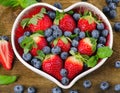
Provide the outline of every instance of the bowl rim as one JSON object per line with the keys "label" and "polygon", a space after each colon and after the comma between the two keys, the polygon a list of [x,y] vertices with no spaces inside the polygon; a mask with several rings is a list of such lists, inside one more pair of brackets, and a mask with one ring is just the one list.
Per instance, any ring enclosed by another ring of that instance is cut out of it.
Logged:
{"label": "bowl rim", "polygon": [[71,87],[81,78],[94,71],[104,64],[105,62],[108,58],[103,59],[94,67],[84,72],[83,72],[74,78],[68,85],[64,85],[62,84],[56,79],[50,75],[41,70],[39,70],[30,65],[22,59],[18,52],[17,51],[16,47],[15,46],[15,41],[14,39],[16,26],[17,26],[24,13],[30,9],[36,6],[43,6],[48,7],[56,11],[56,10],[60,12],[64,12],[62,11],[66,12],[70,10],[71,10],[77,6],[79,6],[83,5],[88,6],[95,9],[95,10],[99,12],[99,15],[103,16],[101,17],[104,18],[108,26],[110,33],[110,40],[109,47],[112,48],[113,44],[113,34],[111,25],[107,18],[98,8],[91,4],[86,2],[78,2],[74,4],[73,4],[67,8],[63,10],[61,10],[49,4],[45,3],[40,3],[34,4],[24,9],[18,16],[14,22],[12,29],[11,36],[12,47],[14,52],[16,56],[22,64],[23,64],[28,68],[34,72],[41,75],[42,76],[52,81],[58,85],[60,87],[64,89],[67,89]]}

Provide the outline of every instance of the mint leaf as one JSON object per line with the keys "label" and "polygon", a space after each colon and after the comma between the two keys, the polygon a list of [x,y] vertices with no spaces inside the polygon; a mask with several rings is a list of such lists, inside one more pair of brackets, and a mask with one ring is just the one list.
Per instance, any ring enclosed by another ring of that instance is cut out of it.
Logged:
{"label": "mint leaf", "polygon": [[17,78],[16,76],[12,76],[4,75],[0,75],[0,85],[5,85],[10,84],[15,82]]}
{"label": "mint leaf", "polygon": [[39,58],[42,62],[45,58],[45,53],[44,55],[43,51],[39,50],[37,52],[38,56],[35,57]]}
{"label": "mint leaf", "polygon": [[112,49],[111,49],[108,47],[102,47],[98,48],[97,54],[99,58],[106,58],[111,56],[113,52]]}
{"label": "mint leaf", "polygon": [[21,21],[21,25],[23,28],[24,30],[25,26],[27,26],[30,20],[30,18],[26,18]]}
{"label": "mint leaf", "polygon": [[94,56],[90,57],[86,63],[88,67],[94,67],[97,63],[99,58],[97,56]]}

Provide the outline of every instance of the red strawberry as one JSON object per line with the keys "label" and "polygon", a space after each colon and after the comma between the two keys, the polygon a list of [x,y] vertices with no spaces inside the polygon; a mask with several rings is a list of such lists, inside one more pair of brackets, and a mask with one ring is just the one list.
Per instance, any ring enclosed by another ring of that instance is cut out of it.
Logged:
{"label": "red strawberry", "polygon": [[68,72],[68,76],[67,77],[71,80],[72,79],[82,72],[83,68],[83,63],[79,57],[79,55],[73,55],[75,56],[70,56],[66,59],[65,64],[65,68]]}
{"label": "red strawberry", "polygon": [[96,39],[92,38],[87,38],[89,37],[85,38],[79,41],[78,48],[79,53],[82,54],[90,56],[95,52],[96,48],[96,43],[97,45]]}
{"label": "red strawberry", "polygon": [[14,56],[14,55],[11,44],[7,41],[2,39],[1,41],[0,39],[0,62],[5,69],[10,70],[12,68],[12,64]]}
{"label": "red strawberry", "polygon": [[57,55],[47,55],[45,59],[44,59],[42,63],[42,67],[43,71],[51,75],[56,78],[56,79],[61,80],[62,76],[60,75],[60,71],[63,67],[63,62],[61,58]]}
{"label": "red strawberry", "polygon": [[86,15],[88,16],[84,16],[80,18],[78,22],[78,26],[80,30],[86,32],[86,31],[90,32],[95,29],[96,29],[96,21],[94,17],[91,16],[93,15]]}
{"label": "red strawberry", "polygon": [[71,49],[70,48],[71,44],[70,43],[66,37],[62,36],[63,37],[60,37],[56,39],[52,42],[52,47],[57,46],[59,46],[60,47],[62,51],[67,52]]}

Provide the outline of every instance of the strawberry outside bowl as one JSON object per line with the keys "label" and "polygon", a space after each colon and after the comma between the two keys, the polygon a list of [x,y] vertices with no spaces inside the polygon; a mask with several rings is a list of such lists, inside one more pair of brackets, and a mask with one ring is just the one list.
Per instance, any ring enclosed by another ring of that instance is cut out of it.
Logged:
{"label": "strawberry outside bowl", "polygon": [[104,14],[96,7],[93,5],[89,3],[83,2],[78,2],[63,10],[58,9],[55,7],[46,3],[40,3],[34,4],[28,7],[21,12],[16,19],[13,25],[12,31],[11,33],[11,37],[12,45],[14,52],[16,56],[22,64],[23,64],[28,68],[34,72],[52,81],[58,85],[60,87],[64,89],[67,89],[73,86],[75,83],[76,82],[81,78],[94,71],[104,64],[107,59],[108,58],[105,58],[99,61],[97,65],[81,73],[74,78],[68,85],[64,85],[59,81],[52,76],[48,74],[41,70],[35,68],[23,60],[21,56],[21,50],[18,50],[21,48],[18,48],[18,43],[15,42],[17,42],[16,38],[16,34],[20,34],[20,30],[19,32],[16,32],[16,30],[24,15],[28,15],[29,14],[28,12],[37,7],[43,7],[48,8],[55,11],[64,12],[62,11],[66,12],[69,11],[73,9],[79,8],[81,9],[85,8],[83,9],[89,9],[87,10],[91,11],[100,17],[107,26],[109,31],[109,38],[108,43],[107,45],[111,48],[112,48],[113,42],[113,35],[111,26],[108,20]]}

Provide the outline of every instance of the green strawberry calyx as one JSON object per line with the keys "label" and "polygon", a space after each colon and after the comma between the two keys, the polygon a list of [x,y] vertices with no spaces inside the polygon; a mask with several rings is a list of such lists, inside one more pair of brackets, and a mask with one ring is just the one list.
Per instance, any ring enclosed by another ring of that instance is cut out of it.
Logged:
{"label": "green strawberry calyx", "polygon": [[90,40],[91,45],[92,43],[92,47],[93,53],[96,49],[97,41],[97,39],[93,38],[89,38]]}

